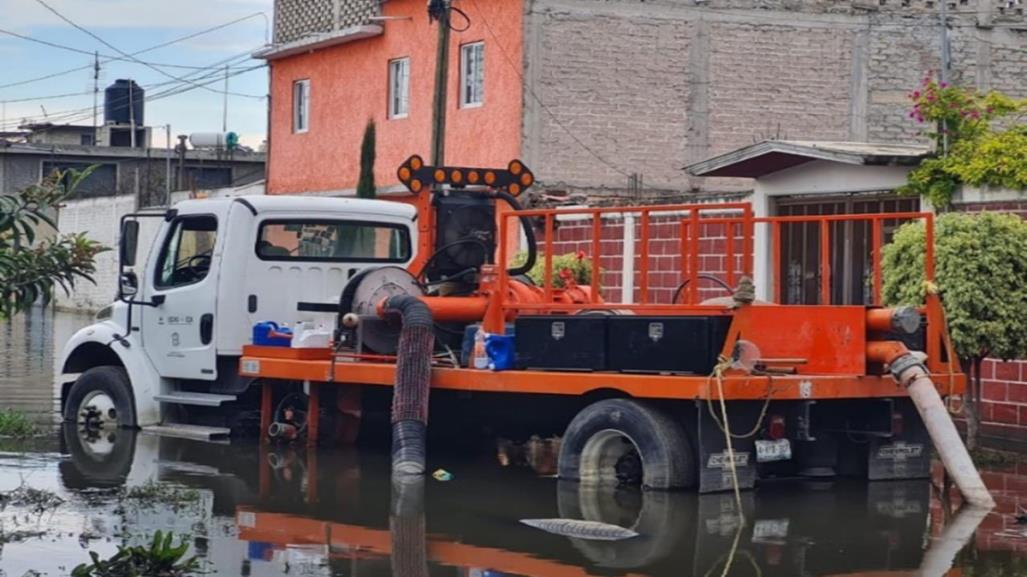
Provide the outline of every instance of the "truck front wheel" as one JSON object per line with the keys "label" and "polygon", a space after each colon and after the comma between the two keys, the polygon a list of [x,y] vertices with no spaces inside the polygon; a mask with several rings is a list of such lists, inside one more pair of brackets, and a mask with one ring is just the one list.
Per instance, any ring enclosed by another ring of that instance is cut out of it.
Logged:
{"label": "truck front wheel", "polygon": [[130,382],[124,368],[115,366],[101,366],[89,369],[82,373],[72,386],[65,401],[64,412],[64,420],[90,428],[103,428],[136,427],[136,419]]}
{"label": "truck front wheel", "polygon": [[588,406],[578,413],[568,426],[562,442],[558,466],[560,479],[578,480],[584,483],[640,485],[649,489],[671,489],[693,487],[697,477],[696,459],[684,429],[667,414],[651,405],[630,399],[617,398],[600,401]]}

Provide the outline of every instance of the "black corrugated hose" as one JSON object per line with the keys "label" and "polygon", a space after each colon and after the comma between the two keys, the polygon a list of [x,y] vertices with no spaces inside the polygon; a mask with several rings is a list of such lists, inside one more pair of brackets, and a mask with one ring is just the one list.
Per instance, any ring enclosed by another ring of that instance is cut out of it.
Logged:
{"label": "black corrugated hose", "polygon": [[394,475],[421,475],[425,473],[426,450],[426,431],[432,356],[434,344],[433,320],[430,309],[419,299],[411,295],[396,295],[387,299],[384,306],[384,313],[401,315],[402,325],[398,346],[395,385],[391,410],[392,430],[392,470]]}
{"label": "black corrugated hose", "polygon": [[[534,231],[532,219],[528,217],[522,216],[518,218],[521,222],[525,237],[527,246],[527,252],[525,262],[518,266],[508,270],[508,276],[516,276],[527,274],[535,265],[537,258],[537,242]],[[512,209],[518,211],[523,210],[523,206],[519,202],[516,197],[504,191],[494,191],[493,195],[507,203]]]}

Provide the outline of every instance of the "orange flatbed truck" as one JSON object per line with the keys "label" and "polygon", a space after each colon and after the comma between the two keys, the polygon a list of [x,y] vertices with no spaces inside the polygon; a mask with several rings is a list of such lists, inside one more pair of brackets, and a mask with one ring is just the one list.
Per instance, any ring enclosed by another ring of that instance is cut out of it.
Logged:
{"label": "orange flatbed truck", "polygon": [[[401,378],[400,364],[413,362],[402,344],[405,319],[389,308],[409,295],[430,312],[436,340],[429,361],[433,421],[480,418],[489,431],[501,430],[505,421],[549,422],[547,431],[561,436],[560,476],[585,481],[641,484],[653,488],[697,487],[703,492],[752,487],[759,478],[795,475],[815,476],[856,475],[871,479],[927,477],[932,440],[906,390],[912,378],[900,377],[894,364],[913,361],[940,396],[963,395],[966,384],[947,332],[939,295],[929,293],[922,307],[780,304],[781,280],[772,283],[772,303],[757,300],[743,288],[752,276],[757,228],[769,229],[770,244],[762,254],[780,272],[782,227],[803,222],[820,230],[820,303],[831,303],[831,227],[844,222],[862,223],[872,232],[872,299],[879,304],[882,287],[880,259],[884,221],[921,220],[926,225],[925,278],[933,281],[933,214],[923,213],[756,217],[747,203],[693,204],[591,208],[523,209],[514,199],[535,181],[529,169],[515,160],[505,170],[426,166],[416,155],[400,166],[398,177],[417,197],[417,253],[408,267],[388,266],[365,271],[351,278],[338,303],[306,303],[308,310],[338,311],[338,324],[331,346],[311,349],[261,346],[244,346],[238,372],[261,383],[261,431],[265,437],[280,418],[274,398],[283,384],[302,382],[307,395],[305,432],[308,443],[319,442],[319,417],[337,409],[352,416],[366,414]],[[637,303],[611,302],[602,297],[603,220],[629,214],[638,222]],[[650,296],[650,246],[655,222],[673,222],[680,248],[681,282],[673,302],[653,302]],[[592,236],[584,241],[592,263],[590,282],[580,284],[553,265],[557,225],[568,218],[590,221]],[[731,296],[700,301],[700,244],[711,225],[725,230],[727,271],[718,277]],[[483,335],[490,335],[489,359],[493,361],[492,336],[505,335],[511,359],[499,360],[501,370],[474,368]],[[510,248],[521,235],[528,240],[528,260],[542,262],[542,281],[535,286],[514,263]],[[470,358],[459,358],[451,351],[470,345]],[[335,401],[331,411],[321,399],[327,390]]]}

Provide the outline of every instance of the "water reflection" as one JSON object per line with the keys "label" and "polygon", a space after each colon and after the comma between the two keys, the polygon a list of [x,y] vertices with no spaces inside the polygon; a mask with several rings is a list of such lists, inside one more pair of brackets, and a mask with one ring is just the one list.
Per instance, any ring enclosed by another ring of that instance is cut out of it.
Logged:
{"label": "water reflection", "polygon": [[[936,554],[924,553],[931,525],[931,485],[926,481],[867,483],[792,483],[772,485],[744,495],[746,526],[740,528],[733,496],[587,489],[476,460],[454,460],[447,467],[457,475],[452,482],[422,481],[398,485],[391,481],[386,457],[349,450],[315,451],[301,448],[201,443],[122,431],[112,437],[83,437],[71,427],[63,430],[68,457],[58,467],[63,485],[81,496],[123,485],[134,486],[155,480],[194,488],[202,495],[194,508],[173,511],[159,505],[143,512],[121,507],[105,525],[131,527],[123,541],[167,528],[193,535],[195,551],[205,557],[209,569],[231,575],[346,575],[416,577],[453,572],[469,576],[656,575],[795,575],[944,574],[960,544],[944,539],[937,541],[948,548]],[[526,517],[562,517],[601,521],[635,529],[641,536],[624,541],[608,542],[559,537],[519,524]],[[965,522],[958,535],[971,534],[976,523]]]}

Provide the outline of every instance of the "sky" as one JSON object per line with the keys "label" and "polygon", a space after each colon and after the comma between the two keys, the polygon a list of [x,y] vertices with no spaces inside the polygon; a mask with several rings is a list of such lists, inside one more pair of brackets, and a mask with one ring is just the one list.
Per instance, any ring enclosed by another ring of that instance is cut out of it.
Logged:
{"label": "sky", "polygon": [[[145,124],[154,127],[171,124],[172,135],[220,131],[223,126],[225,62],[229,65],[227,129],[239,133],[242,143],[256,148],[266,135],[268,78],[264,62],[247,56],[270,40],[273,0],[42,0],[62,15],[109,44],[112,48],[62,20],[36,0],[0,0],[0,131],[15,129],[23,120],[92,125],[93,51],[100,52],[98,122],[102,123],[103,89],[117,79],[130,77],[146,90]],[[139,62],[123,56],[242,18],[243,20],[220,29],[134,56]],[[79,53],[10,36],[6,31],[86,52]],[[164,147],[164,127],[154,129],[152,146]],[[122,58],[108,61],[105,56]]]}

